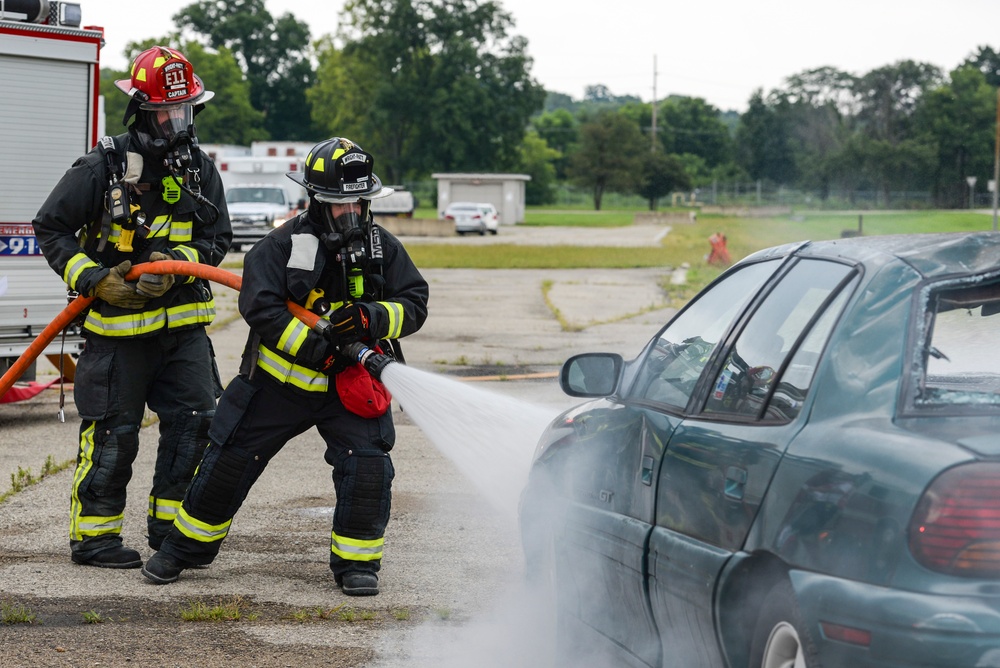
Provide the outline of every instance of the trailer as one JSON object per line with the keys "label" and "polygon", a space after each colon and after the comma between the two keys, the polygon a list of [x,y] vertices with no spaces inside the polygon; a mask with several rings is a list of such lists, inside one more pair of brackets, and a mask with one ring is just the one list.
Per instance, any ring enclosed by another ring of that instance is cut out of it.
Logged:
{"label": "trailer", "polygon": [[[103,113],[100,95],[100,50],[103,44],[103,29],[90,26],[81,27],[80,4],[37,0],[5,0],[0,3],[0,144],[0,271],[0,372],[7,370],[68,303],[67,286],[46,263],[30,223],[45,199],[72,162],[95,146],[103,129]],[[77,327],[56,338],[43,352],[72,381],[76,358],[84,342]],[[35,372],[33,365],[21,378],[34,381]]]}

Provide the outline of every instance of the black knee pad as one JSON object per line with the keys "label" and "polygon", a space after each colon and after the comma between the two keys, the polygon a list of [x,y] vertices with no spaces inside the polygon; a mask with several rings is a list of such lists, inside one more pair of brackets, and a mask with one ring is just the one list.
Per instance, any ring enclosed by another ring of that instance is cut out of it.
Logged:
{"label": "black knee pad", "polygon": [[79,494],[94,498],[123,493],[131,477],[131,467],[138,449],[139,431],[138,425],[122,425],[109,429],[96,429],[94,435],[94,447],[90,454],[93,464],[80,486]]}
{"label": "black knee pad", "polygon": [[391,502],[391,483],[394,477],[394,468],[388,454],[380,450],[363,450],[354,452],[344,460],[339,471],[334,471],[334,480],[337,493],[337,499],[334,517],[334,531],[340,534],[356,537],[381,536],[388,521]]}

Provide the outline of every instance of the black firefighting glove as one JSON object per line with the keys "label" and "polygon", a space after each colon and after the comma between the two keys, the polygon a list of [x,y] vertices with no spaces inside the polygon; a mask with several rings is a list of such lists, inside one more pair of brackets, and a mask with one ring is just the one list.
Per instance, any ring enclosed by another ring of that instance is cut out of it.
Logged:
{"label": "black firefighting glove", "polygon": [[361,340],[374,340],[379,338],[380,334],[377,330],[379,321],[383,320],[379,311],[382,307],[376,304],[358,302],[343,307],[331,314],[328,334],[331,339],[343,344]]}
{"label": "black firefighting glove", "polygon": [[[172,274],[162,274],[143,273],[138,280],[136,287],[136,292],[147,297],[152,298],[160,297],[164,294],[173,286],[175,279]],[[174,259],[169,255],[158,252],[152,252],[149,257],[149,261],[152,262]]]}
{"label": "black firefighting glove", "polygon": [[148,298],[137,293],[134,285],[125,281],[125,276],[131,268],[131,261],[125,260],[115,267],[95,285],[92,295],[108,303],[121,308],[132,309],[139,309],[145,306]]}

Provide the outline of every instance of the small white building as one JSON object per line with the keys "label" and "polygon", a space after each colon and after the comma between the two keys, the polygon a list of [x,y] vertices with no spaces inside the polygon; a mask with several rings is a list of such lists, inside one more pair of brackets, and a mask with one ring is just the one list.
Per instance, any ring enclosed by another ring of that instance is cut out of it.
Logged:
{"label": "small white building", "polygon": [[491,203],[498,209],[501,225],[512,225],[524,221],[525,211],[525,184],[532,177],[523,174],[480,173],[436,173],[431,176],[437,180],[438,198],[438,217],[443,217],[446,207],[453,202],[478,202]]}

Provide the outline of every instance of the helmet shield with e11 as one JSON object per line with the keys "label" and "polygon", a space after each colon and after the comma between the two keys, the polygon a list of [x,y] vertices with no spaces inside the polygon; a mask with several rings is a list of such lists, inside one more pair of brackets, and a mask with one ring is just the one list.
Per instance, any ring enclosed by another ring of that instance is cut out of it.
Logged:
{"label": "helmet shield with e11", "polygon": [[163,158],[172,171],[188,167],[192,160],[191,147],[195,140],[194,116],[203,105],[214,96],[194,73],[192,64],[177,50],[162,46],[155,46],[140,53],[132,63],[129,78],[115,81],[115,85],[131,98],[123,118],[123,123],[127,125],[132,115],[137,118],[131,129],[142,148],[152,155]]}
{"label": "helmet shield with e11", "polygon": [[155,46],[139,54],[132,63],[128,79],[115,80],[115,86],[131,98],[122,122],[127,124],[130,117],[140,109],[151,110],[183,104],[194,105],[202,105],[214,97],[214,92],[206,90],[202,81],[194,72],[192,65],[183,54],[172,48],[161,46]]}

